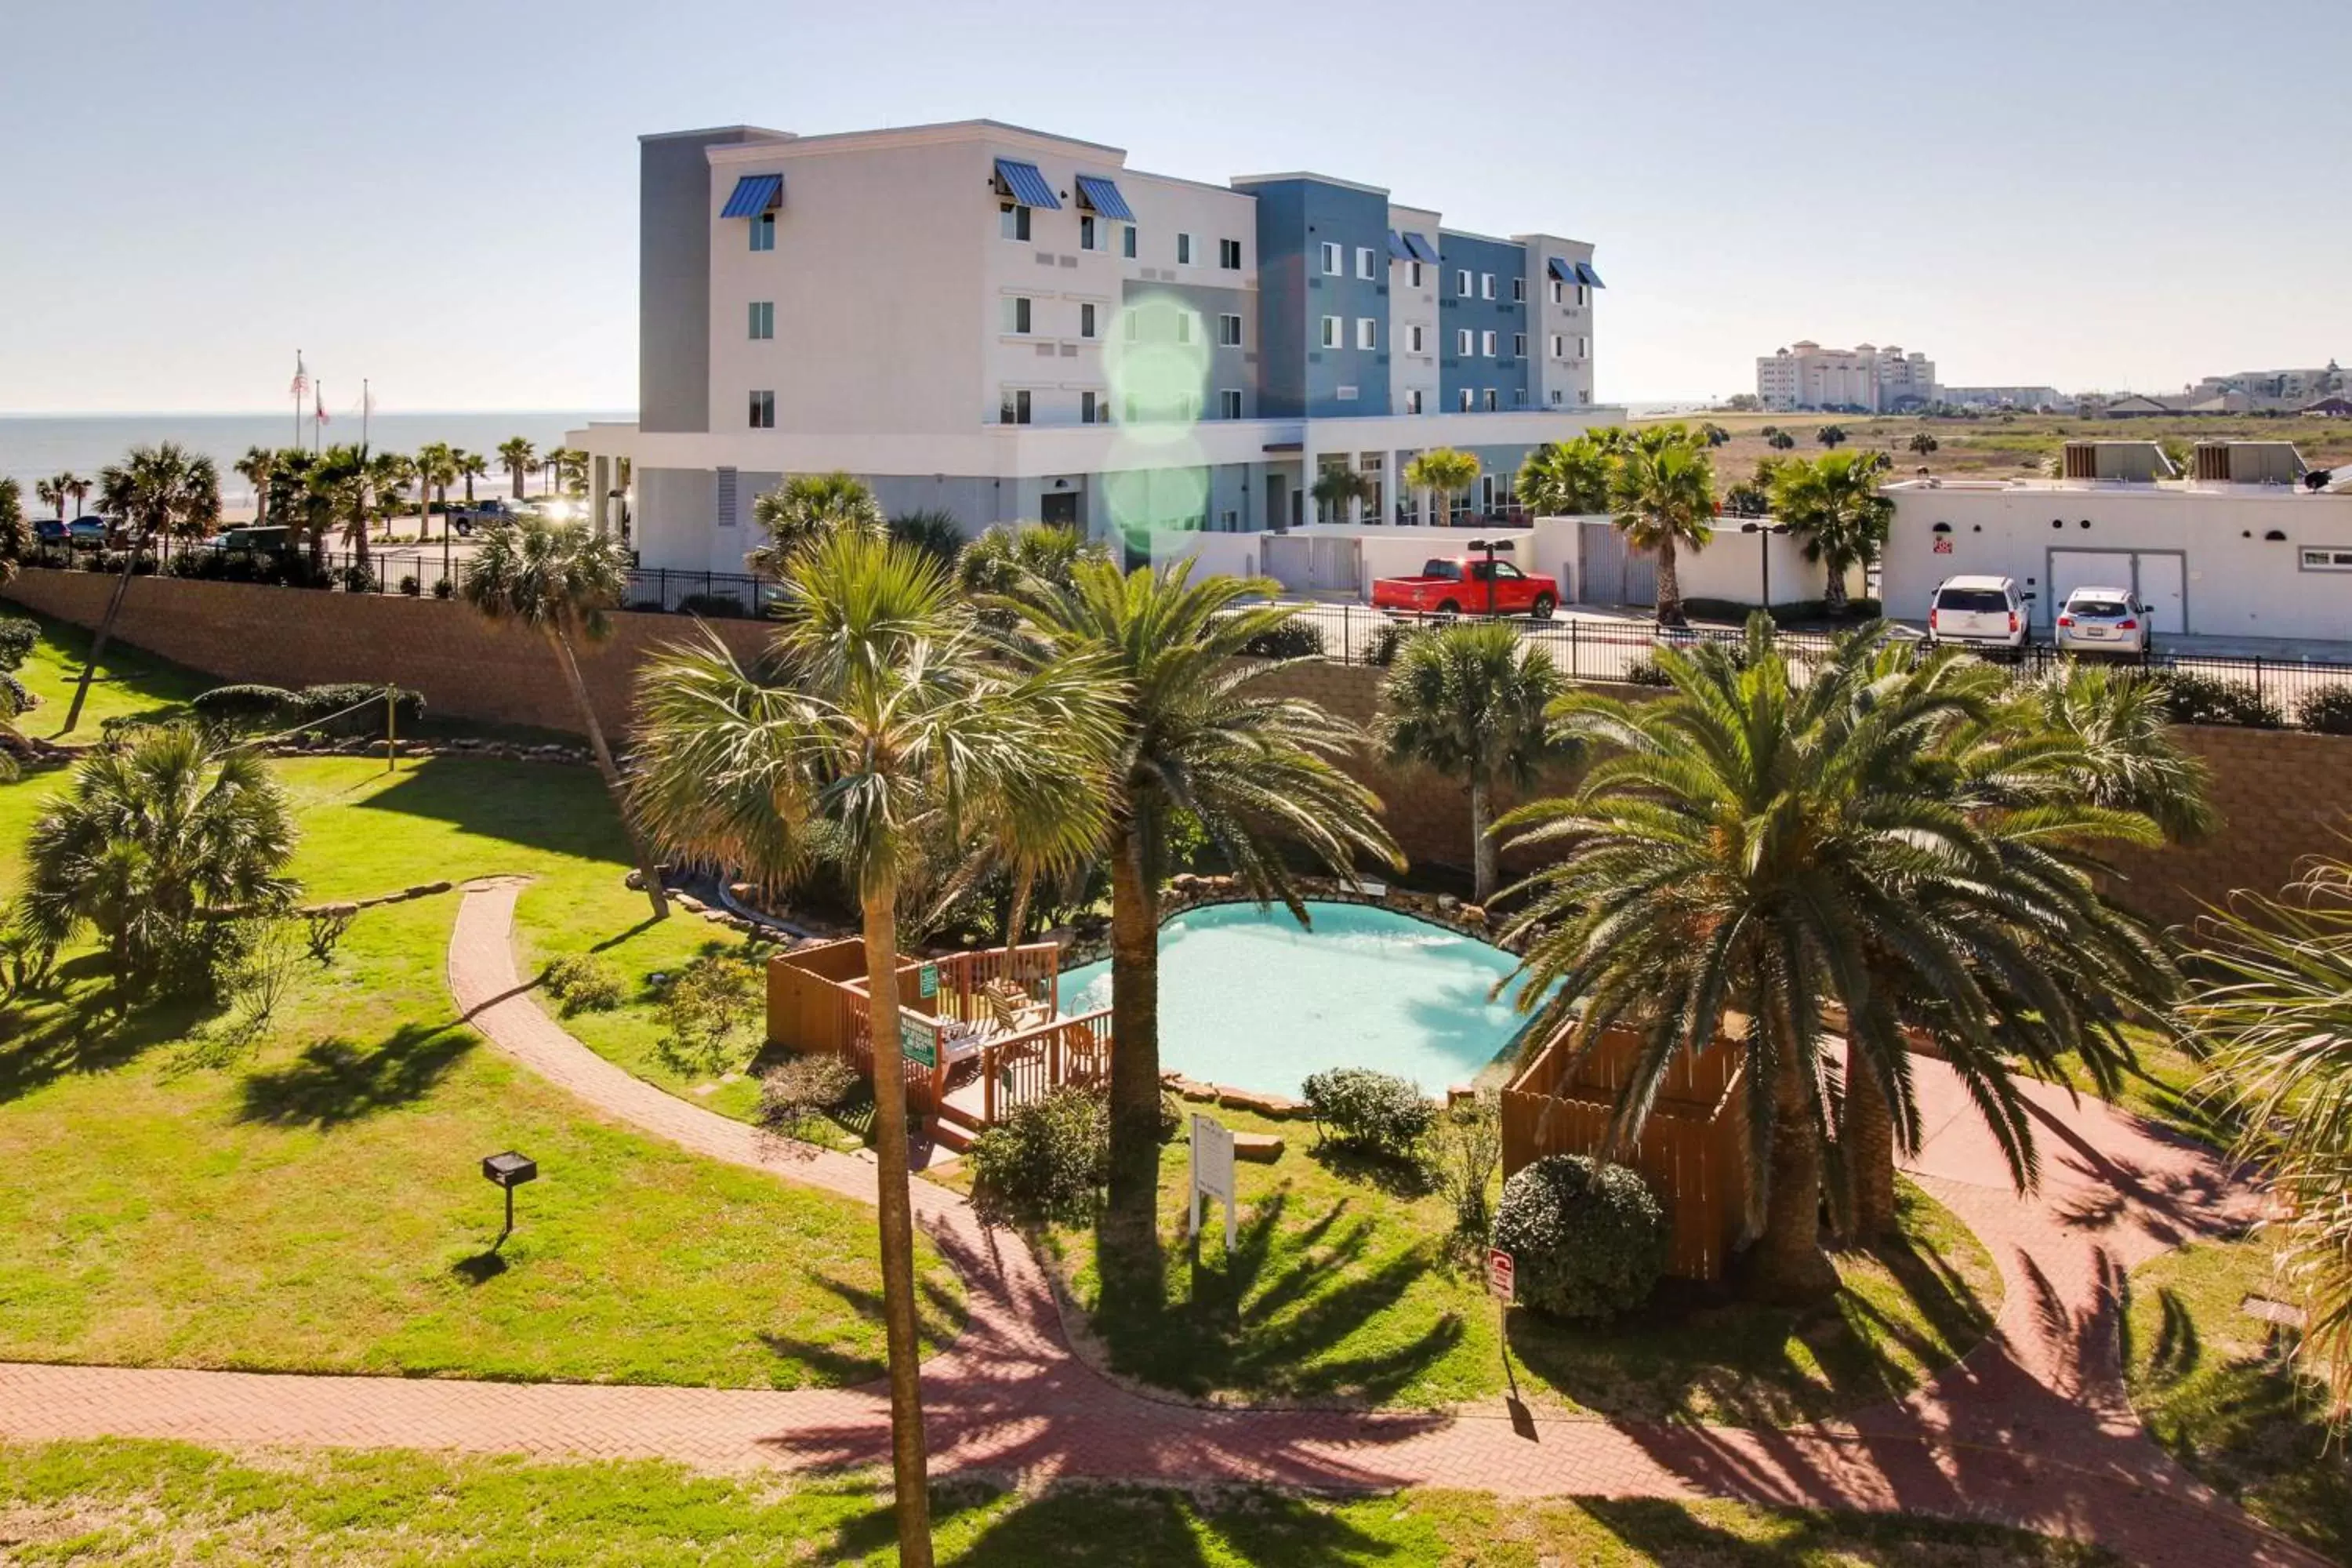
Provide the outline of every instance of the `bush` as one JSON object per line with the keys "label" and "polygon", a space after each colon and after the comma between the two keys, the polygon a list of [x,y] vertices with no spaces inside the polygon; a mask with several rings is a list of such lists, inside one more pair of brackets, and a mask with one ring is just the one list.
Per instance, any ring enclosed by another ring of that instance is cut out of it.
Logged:
{"label": "bush", "polygon": [[347,593],[359,594],[373,594],[379,591],[380,580],[373,565],[352,564],[341,569],[334,574],[334,582]]}
{"label": "bush", "polygon": [[191,704],[199,716],[211,721],[233,727],[265,724],[293,713],[298,700],[293,692],[271,686],[257,684],[231,684],[212,689],[194,696]]}
{"label": "bush", "polygon": [[670,982],[665,1002],[666,1032],[656,1046],[662,1059],[675,1070],[690,1075],[713,1076],[741,1068],[755,1054],[764,1036],[761,976],[758,966],[732,954],[707,954],[689,963]]}
{"label": "bush", "polygon": [[1423,1096],[1418,1086],[1402,1078],[1361,1068],[1340,1068],[1316,1073],[1304,1080],[1304,1095],[1321,1140],[1399,1158],[1412,1156],[1435,1121],[1435,1107]]}
{"label": "bush", "polygon": [[2330,734],[2352,734],[2352,687],[2331,686],[2309,692],[2301,699],[2296,707],[2297,721],[2305,730]]}
{"label": "bush", "polygon": [[20,715],[29,711],[37,705],[38,698],[13,673],[0,671],[0,700],[5,700],[8,715]]}
{"label": "bush", "polygon": [[1454,1209],[1456,1237],[1485,1237],[1491,1223],[1487,1194],[1502,1156],[1497,1098],[1482,1093],[1471,1100],[1446,1108],[1436,1118],[1431,1171],[1436,1184],[1444,1193]]}
{"label": "bush", "polygon": [[705,619],[722,618],[744,618],[747,613],[741,601],[732,595],[696,594],[687,595],[681,599],[678,608],[680,613],[698,616]]}
{"label": "bush", "polygon": [[828,1051],[796,1055],[764,1074],[761,1081],[759,1121],[770,1131],[789,1135],[844,1103],[860,1081],[858,1073],[845,1058]]}
{"label": "bush", "polygon": [[1326,652],[1325,638],[1319,626],[1312,622],[1294,617],[1252,637],[1239,649],[1243,655],[1268,658],[1296,658],[1319,657]]}
{"label": "bush", "polygon": [[24,617],[0,617],[0,671],[12,671],[20,668],[40,638],[41,629],[37,622]]}
{"label": "bush", "polygon": [[583,955],[567,955],[553,962],[546,969],[543,983],[549,993],[561,1000],[565,1016],[585,1011],[608,1011],[620,1005],[624,993],[624,984],[618,973],[604,962]]}
{"label": "bush", "polygon": [[1363,659],[1366,665],[1377,668],[1390,668],[1407,641],[1419,628],[1406,624],[1389,622],[1375,630],[1366,647]]}
{"label": "bush", "polygon": [[974,1212],[984,1225],[1053,1223],[1076,1225],[1089,1220],[1108,1174],[1108,1116],[1107,1094],[1096,1088],[1066,1086],[1003,1114],[975,1139],[966,1157],[972,1173]]}
{"label": "bush", "polygon": [[2222,679],[2189,671],[2174,671],[2166,679],[2167,707],[2174,723],[2279,728],[2284,721],[2278,707],[2249,683]]}
{"label": "bush", "polygon": [[[385,687],[361,683],[336,683],[306,687],[293,696],[291,712],[299,721],[319,725],[323,733],[351,737],[379,735],[384,727],[383,698]],[[394,694],[398,724],[411,728],[424,717],[425,706],[422,693],[400,688]]]}
{"label": "bush", "polygon": [[446,575],[436,582],[433,591],[433,596],[440,600],[446,600],[452,598],[454,592],[454,584]]}
{"label": "bush", "polygon": [[1493,1244],[1515,1258],[1517,1300],[1549,1315],[1570,1319],[1604,1319],[1635,1308],[1647,1300],[1664,1268],[1667,1242],[1664,1210],[1641,1176],[1623,1165],[1599,1166],[1584,1156],[1558,1155],[1538,1160],[1505,1182],[1495,1224]]}
{"label": "bush", "polygon": [[415,574],[405,574],[397,583],[397,591],[404,596],[416,597],[421,596],[421,586],[419,579]]}
{"label": "bush", "polygon": [[1620,679],[1626,683],[1654,687],[1665,687],[1671,684],[1668,678],[1654,660],[1644,658],[1633,662]]}

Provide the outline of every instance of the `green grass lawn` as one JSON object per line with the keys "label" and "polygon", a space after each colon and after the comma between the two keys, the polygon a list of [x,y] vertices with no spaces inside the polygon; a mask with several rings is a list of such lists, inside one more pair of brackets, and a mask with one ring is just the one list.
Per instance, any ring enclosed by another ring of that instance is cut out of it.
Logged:
{"label": "green grass lawn", "polygon": [[188,699],[219,682],[194,670],[115,641],[110,645],[73,736],[59,736],[89,645],[90,634],[79,627],[34,614],[19,605],[0,605],[0,615],[37,620],[45,632],[16,675],[39,704],[18,721],[25,734],[79,745],[96,742],[105,719],[133,716],[164,719],[184,711]]}
{"label": "green grass lawn", "polygon": [[[572,1100],[495,1054],[455,1017],[443,976],[455,893],[365,911],[324,969],[310,969],[268,1039],[221,1066],[187,1014],[158,1009],[111,1023],[84,959],[65,965],[68,994],[13,1012],[0,1058],[0,1358],[783,1387],[863,1379],[880,1373],[871,1211],[601,1124]],[[379,761],[320,758],[273,764],[297,800],[304,836],[295,868],[313,899],[373,893],[438,879],[517,871],[540,878],[549,910],[587,909],[622,877],[615,817],[589,770],[446,758],[387,775]],[[542,1179],[520,1193],[520,1230],[497,1252],[498,1195],[478,1174],[480,1156],[512,1146],[539,1159]],[[63,774],[54,769],[0,790],[0,865]],[[921,1257],[935,1343],[960,1320],[961,1289],[927,1245]],[[610,933],[585,915],[569,929],[583,946]]]}
{"label": "green grass lawn", "polygon": [[[2208,1072],[2206,1061],[2187,1046],[2142,1028],[2128,1031],[2137,1062],[2125,1071],[2113,1104],[2169,1131],[2217,1147],[2227,1147],[2236,1135],[2227,1105],[2204,1087]],[[2097,1092],[2089,1077],[2076,1065],[2065,1078],[2085,1095]]]}
{"label": "green grass lawn", "polygon": [[[885,1564],[897,1561],[889,1513],[870,1485],[853,1480],[796,1486],[775,1479],[711,1479],[653,1462],[551,1464],[403,1452],[226,1455],[177,1444],[109,1442],[0,1447],[0,1541],[15,1563],[205,1563],[641,1565]],[[1197,1497],[1168,1490],[1068,1487],[1024,1497],[973,1483],[934,1488],[934,1541],[941,1562],[962,1568],[1311,1568],[1376,1563],[1387,1568],[2085,1568],[2116,1561],[2097,1550],[1987,1525],[1735,1505],[1595,1499],[1528,1502],[1441,1491],[1321,1501],[1246,1490]]]}
{"label": "green grass lawn", "polygon": [[2312,1390],[2290,1371],[2271,1326],[2246,1314],[2241,1308],[2248,1295],[2292,1299],[2294,1291],[2273,1276],[2270,1241],[2260,1234],[2242,1240],[2198,1242],[2149,1261],[2131,1277],[2125,1356],[2135,1405],[2154,1438],[2197,1474],[2259,1518],[2337,1561],[2352,1560],[2352,1458],[2340,1436],[2331,1438]]}
{"label": "green grass lawn", "polygon": [[[1183,1236],[1187,1152],[1181,1139],[1162,1152],[1161,1223],[1168,1267],[1156,1303],[1104,1302],[1092,1232],[1064,1229],[1047,1239],[1115,1370],[1191,1394],[1228,1398],[1442,1405],[1500,1393],[1506,1382],[1496,1310],[1478,1278],[1446,1263],[1441,1247],[1451,1220],[1444,1200],[1382,1164],[1313,1150],[1311,1127],[1220,1110],[1219,1119],[1236,1130],[1280,1132],[1289,1145],[1277,1163],[1239,1165],[1242,1220],[1235,1253],[1224,1255],[1221,1220],[1205,1235],[1197,1264]],[[1510,1316],[1509,1344],[1521,1394],[1538,1406],[1577,1407],[1614,1416],[1784,1425],[1879,1402],[1958,1358],[1984,1335],[1999,1305],[1999,1274],[1993,1260],[1954,1217],[1906,1184],[1902,1224],[1910,1246],[1838,1258],[1844,1289],[1832,1303],[1804,1313],[1727,1304],[1666,1282],[1651,1310],[1614,1326],[1570,1326],[1517,1309]]]}

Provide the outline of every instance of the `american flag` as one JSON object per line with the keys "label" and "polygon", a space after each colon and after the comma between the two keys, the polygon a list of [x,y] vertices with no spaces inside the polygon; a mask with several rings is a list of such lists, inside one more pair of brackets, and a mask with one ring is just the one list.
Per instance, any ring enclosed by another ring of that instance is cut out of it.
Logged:
{"label": "american flag", "polygon": [[309,387],[309,376],[301,353],[298,349],[297,367],[290,387],[290,395],[297,399],[302,398]]}
{"label": "american flag", "polygon": [[314,417],[317,424],[322,426],[330,422],[331,417],[323,404],[322,388],[314,401]]}

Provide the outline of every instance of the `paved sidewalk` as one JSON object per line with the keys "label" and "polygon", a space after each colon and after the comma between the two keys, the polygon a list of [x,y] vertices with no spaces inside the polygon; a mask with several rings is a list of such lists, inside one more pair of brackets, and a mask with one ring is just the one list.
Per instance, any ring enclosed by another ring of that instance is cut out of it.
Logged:
{"label": "paved sidewalk", "polygon": [[[1137,1395],[1102,1378],[1066,1347],[1042,1268],[1017,1237],[983,1232],[959,1196],[918,1180],[916,1215],[969,1284],[967,1331],[923,1369],[934,1472],[1179,1482],[1256,1481],[1327,1490],[1434,1485],[1517,1494],[1704,1497],[1979,1518],[2094,1540],[2151,1568],[2320,1561],[2264,1533],[2161,1455],[2132,1421],[2116,1359],[2115,1318],[2122,1279],[2137,1262],[2242,1213],[2246,1199],[2204,1151],[2167,1143],[2105,1105],[2032,1087],[2045,1164],[2041,1194],[2019,1200],[1959,1087],[1937,1063],[1917,1063],[1927,1137],[1914,1174],[1973,1228],[2000,1259],[2007,1294],[1995,1333],[1969,1357],[1908,1397],[1832,1426],[1764,1430],[1549,1417],[1516,1426],[1499,1402],[1446,1413],[1209,1410]],[[173,1437],[221,1445],[388,1446],[570,1456],[667,1457],[713,1469],[881,1465],[887,1458],[887,1405],[878,1388],[790,1393],[0,1364],[0,1435],[24,1440],[112,1435]],[[782,1143],[651,1087],[581,1046],[542,1012],[517,976],[509,941],[516,881],[469,884],[451,941],[448,980],[462,1009],[490,1041],[610,1118],[706,1154],[872,1202],[876,1168],[866,1159]]]}

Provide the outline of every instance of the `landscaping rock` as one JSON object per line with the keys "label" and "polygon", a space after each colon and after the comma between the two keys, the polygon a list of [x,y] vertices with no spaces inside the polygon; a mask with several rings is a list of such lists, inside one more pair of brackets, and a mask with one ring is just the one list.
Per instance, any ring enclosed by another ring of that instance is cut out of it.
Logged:
{"label": "landscaping rock", "polygon": [[1216,1093],[1217,1103],[1227,1108],[1248,1110],[1273,1119],[1291,1118],[1303,1113],[1306,1108],[1303,1102],[1283,1096],[1259,1093],[1224,1086],[1218,1086]]}
{"label": "landscaping rock", "polygon": [[1234,1152],[1236,1159],[1272,1164],[1283,1155],[1286,1145],[1280,1135],[1237,1131],[1234,1135]]}
{"label": "landscaping rock", "polygon": [[626,873],[624,879],[625,888],[631,890],[641,891],[645,886],[642,871],[633,868]]}
{"label": "landscaping rock", "polygon": [[677,896],[677,901],[681,908],[690,912],[702,913],[707,908],[703,901],[694,896],[681,893]]}
{"label": "landscaping rock", "polygon": [[448,880],[443,879],[412,886],[405,889],[404,897],[414,899],[433,896],[447,892],[451,889],[452,885]]}

